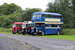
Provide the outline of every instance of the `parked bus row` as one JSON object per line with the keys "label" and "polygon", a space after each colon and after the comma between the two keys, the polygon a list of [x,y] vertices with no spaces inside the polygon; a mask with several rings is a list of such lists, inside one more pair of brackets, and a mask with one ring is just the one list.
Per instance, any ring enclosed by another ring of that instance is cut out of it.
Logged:
{"label": "parked bus row", "polygon": [[13,23],[12,32],[14,34],[19,33],[17,34],[21,34],[21,33],[25,35],[26,33],[30,33],[31,27],[31,23],[33,22],[29,21],[26,21],[22,22],[17,22]]}
{"label": "parked bus row", "polygon": [[[28,33],[33,35],[40,34],[42,36],[46,34],[58,34],[56,35],[62,34],[62,28],[63,20],[63,16],[62,15],[58,13],[54,13],[44,12],[36,12],[34,13],[33,13],[32,17],[32,21],[31,22],[33,23],[26,23],[24,22],[20,25],[19,26],[21,26],[22,29],[16,29],[18,33],[23,33],[24,34]],[[17,32],[12,32],[15,33]],[[19,25],[15,25],[17,26]],[[14,24],[15,24],[15,23],[14,22]],[[14,26],[14,25],[13,24],[13,26]],[[14,28],[14,30],[15,30],[15,29]]]}

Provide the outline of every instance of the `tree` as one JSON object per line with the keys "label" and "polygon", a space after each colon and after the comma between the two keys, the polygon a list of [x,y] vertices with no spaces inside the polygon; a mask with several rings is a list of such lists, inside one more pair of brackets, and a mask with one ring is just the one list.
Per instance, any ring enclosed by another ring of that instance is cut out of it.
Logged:
{"label": "tree", "polygon": [[9,4],[5,3],[2,5],[0,5],[0,16],[1,16],[4,8],[7,8],[5,7]]}
{"label": "tree", "polygon": [[5,15],[7,15],[11,14],[15,11],[19,9],[20,9],[22,8],[18,6],[13,3],[11,4],[9,4],[5,7],[7,8],[4,8],[2,13]]}

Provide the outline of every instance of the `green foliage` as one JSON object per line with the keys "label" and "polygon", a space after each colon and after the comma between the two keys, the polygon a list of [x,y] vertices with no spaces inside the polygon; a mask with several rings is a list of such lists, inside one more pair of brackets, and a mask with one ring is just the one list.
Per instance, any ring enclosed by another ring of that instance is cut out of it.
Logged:
{"label": "green foliage", "polygon": [[69,29],[71,28],[67,29],[62,29],[62,31],[64,34],[65,35],[75,35],[75,29]]}
{"label": "green foliage", "polygon": [[8,4],[6,3],[2,4],[4,5],[0,5],[0,17],[2,15],[3,9],[5,9]]}
{"label": "green foliage", "polygon": [[20,9],[22,8],[18,6],[13,3],[11,4],[6,5],[6,8],[4,8],[2,13],[5,15],[8,15],[12,13],[18,9]]}
{"label": "green foliage", "polygon": [[12,28],[0,28],[0,32],[12,32]]}

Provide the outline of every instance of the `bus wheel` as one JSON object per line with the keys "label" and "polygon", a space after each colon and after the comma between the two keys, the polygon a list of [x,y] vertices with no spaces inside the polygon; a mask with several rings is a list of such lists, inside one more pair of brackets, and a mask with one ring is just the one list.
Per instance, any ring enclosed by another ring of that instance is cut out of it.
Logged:
{"label": "bus wheel", "polygon": [[16,34],[14,31],[13,34]]}
{"label": "bus wheel", "polygon": [[34,32],[33,34],[32,32],[32,36],[35,36]]}
{"label": "bus wheel", "polygon": [[45,32],[43,31],[41,31],[41,36],[44,36],[45,34]]}
{"label": "bus wheel", "polygon": [[23,35],[26,35],[26,32],[23,32]]}
{"label": "bus wheel", "polygon": [[60,35],[60,31],[57,31],[57,35]]}
{"label": "bus wheel", "polygon": [[21,31],[18,31],[18,34],[21,34]]}

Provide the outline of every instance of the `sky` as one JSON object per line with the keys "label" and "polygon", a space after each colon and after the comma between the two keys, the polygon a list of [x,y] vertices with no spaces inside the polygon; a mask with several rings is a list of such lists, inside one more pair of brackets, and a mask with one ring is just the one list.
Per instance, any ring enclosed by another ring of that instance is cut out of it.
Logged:
{"label": "sky", "polygon": [[47,7],[48,2],[54,2],[54,0],[1,0],[0,3],[1,6],[4,2],[5,3],[11,4],[9,3],[14,3],[19,6],[24,10],[27,8],[40,8],[44,11]]}

